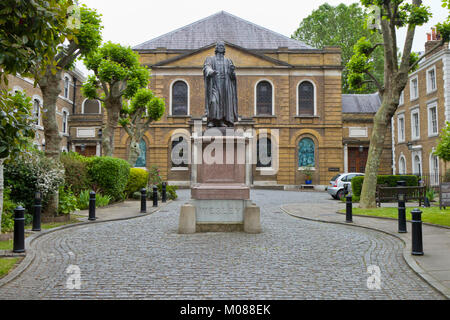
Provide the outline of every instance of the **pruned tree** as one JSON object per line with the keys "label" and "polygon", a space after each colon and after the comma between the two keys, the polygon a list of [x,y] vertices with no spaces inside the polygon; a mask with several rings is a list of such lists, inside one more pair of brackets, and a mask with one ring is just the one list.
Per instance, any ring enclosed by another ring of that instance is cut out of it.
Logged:
{"label": "pruned tree", "polygon": [[3,211],[4,178],[3,173],[3,168],[4,162],[13,160],[16,155],[26,150],[31,144],[31,139],[35,137],[34,124],[35,120],[32,115],[32,107],[31,99],[21,92],[18,92],[13,95],[3,90],[1,91],[2,99],[2,103],[0,113],[0,233],[1,231],[1,218]]}
{"label": "pruned tree", "polygon": [[165,111],[165,104],[163,99],[155,96],[151,90],[143,88],[137,91],[131,102],[123,107],[121,117],[119,120],[120,125],[124,128],[130,138],[128,161],[132,167],[134,166],[141,152],[139,144],[145,133],[149,129],[152,122],[160,120]]}
{"label": "pruned tree", "polygon": [[[298,28],[291,37],[304,42],[307,44],[319,49],[325,46],[340,46],[342,50],[342,64],[345,66],[353,55],[353,47],[361,37],[365,37],[376,43],[382,42],[382,37],[377,33],[373,33],[365,27],[367,16],[367,11],[357,3],[347,5],[342,3],[336,6],[325,3],[320,6],[307,17],[302,20]],[[377,48],[372,55],[374,65],[373,72],[376,79],[381,83],[383,82],[383,70],[384,60],[382,48]],[[375,86],[368,86],[364,88],[350,89],[347,80],[348,70],[344,69],[342,75],[342,87],[343,93],[352,93],[356,92],[365,93],[371,93],[377,90]]]}
{"label": "pruned tree", "polygon": [[56,102],[62,90],[61,82],[63,70],[67,70],[73,67],[76,60],[81,57],[86,57],[96,50],[101,43],[101,28],[102,30],[100,15],[93,9],[88,8],[83,5],[77,9],[79,12],[79,16],[74,18],[80,21],[72,23],[68,20],[66,24],[59,30],[62,36],[57,52],[49,58],[50,64],[38,64],[34,70],[35,78],[42,92],[44,109],[43,116],[43,122],[45,141],[46,143],[45,154],[49,157],[59,160],[61,139],[58,124],[56,120]]}
{"label": "pruned tree", "polygon": [[149,78],[150,74],[148,68],[140,66],[138,54],[132,51],[131,47],[125,47],[118,44],[107,42],[92,55],[86,58],[84,61],[87,68],[93,71],[94,75],[89,76],[82,88],[83,95],[90,99],[96,99],[100,100],[107,113],[107,120],[103,129],[102,142],[103,155],[108,156],[112,156],[114,151],[114,132],[118,123],[124,100],[132,98],[140,88],[144,88],[148,86]]}
{"label": "pruned tree", "polygon": [[[362,4],[373,11],[375,20],[383,39],[383,43],[373,43],[368,39],[362,37],[354,47],[354,54],[346,66],[350,73],[348,78],[349,86],[356,89],[363,87],[370,83],[376,86],[383,102],[373,119],[373,127],[365,172],[365,176],[360,199],[360,208],[366,208],[375,207],[375,193],[377,181],[377,176],[386,133],[392,118],[398,108],[400,96],[407,83],[409,73],[417,68],[420,61],[434,53],[444,42],[449,40],[450,32],[450,20],[437,25],[437,29],[441,37],[441,41],[423,55],[419,57],[412,52],[412,48],[416,26],[420,26],[427,22],[431,15],[429,7],[423,5],[421,0],[413,0],[411,4],[403,0],[361,0]],[[384,69],[384,84],[377,80],[373,73],[373,66],[372,55],[375,49],[380,46],[383,48],[385,64]],[[402,27],[407,27],[405,42],[402,53],[398,56],[397,30]],[[448,1],[444,5],[448,10]],[[376,28],[373,32],[379,32]]]}
{"label": "pruned tree", "polygon": [[434,154],[435,155],[446,162],[450,161],[450,122],[446,122],[446,124],[445,128],[443,128],[439,137],[439,141],[435,151]]}

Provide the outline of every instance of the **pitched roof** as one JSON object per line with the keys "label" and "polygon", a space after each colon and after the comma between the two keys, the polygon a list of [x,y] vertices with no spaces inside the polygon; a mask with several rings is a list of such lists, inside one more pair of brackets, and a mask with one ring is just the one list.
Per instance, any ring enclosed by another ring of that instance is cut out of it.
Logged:
{"label": "pitched roof", "polygon": [[342,94],[342,107],[343,113],[376,113],[381,105],[381,100],[378,92],[374,94]]}
{"label": "pitched roof", "polygon": [[254,49],[258,50],[265,49],[277,49],[280,47],[286,47],[289,49],[315,49],[301,41],[295,40],[260,26],[223,11],[215,14],[183,27],[138,45],[133,48],[135,50],[150,50],[162,47],[171,50],[193,50],[201,48],[221,40],[234,44],[247,49]]}

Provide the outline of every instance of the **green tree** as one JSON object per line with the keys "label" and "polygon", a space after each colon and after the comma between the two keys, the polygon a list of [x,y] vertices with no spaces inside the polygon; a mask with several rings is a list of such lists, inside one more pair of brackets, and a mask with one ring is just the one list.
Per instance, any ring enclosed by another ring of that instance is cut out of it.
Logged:
{"label": "green tree", "polygon": [[31,75],[31,71],[38,65],[49,64],[50,58],[54,56],[57,50],[57,45],[62,42],[64,37],[59,31],[62,26],[66,24],[68,10],[73,3],[73,0],[67,0],[63,2],[58,0],[2,0],[0,3],[0,80],[7,82],[7,74],[14,74]]}
{"label": "green tree", "polygon": [[119,120],[120,125],[125,129],[130,138],[128,161],[132,167],[134,166],[141,152],[139,144],[145,133],[149,129],[152,122],[160,120],[165,111],[165,104],[163,99],[154,96],[153,92],[151,90],[144,88],[140,88],[136,93],[129,104],[124,106],[122,110],[122,114]]}
{"label": "green tree", "polygon": [[[365,27],[367,16],[367,11],[356,3],[348,5],[342,4],[335,6],[325,3],[315,10],[301,22],[299,27],[291,37],[304,42],[307,44],[319,49],[325,46],[340,46],[342,51],[342,65],[345,66],[353,55],[353,47],[361,37],[366,37],[375,43],[382,42],[382,37],[377,33],[372,33]],[[378,48],[373,52],[374,74],[378,82],[383,83],[383,68],[384,60],[382,48]],[[348,74],[348,70],[344,69],[342,74],[343,80],[342,85],[343,93],[352,93],[356,92],[363,93],[372,93],[376,91],[376,86],[368,86],[364,88],[351,89],[347,82]]]}
{"label": "green tree", "polygon": [[124,47],[119,44],[107,42],[93,54],[85,59],[84,62],[88,69],[93,71],[94,75],[89,76],[82,88],[83,95],[90,99],[99,99],[102,103],[107,112],[107,121],[103,130],[102,143],[103,155],[108,156],[112,156],[114,151],[114,131],[118,123],[124,100],[132,98],[140,88],[148,87],[150,72],[146,67],[142,67],[139,62],[139,56],[129,47]]}
{"label": "green tree", "polygon": [[[427,22],[431,15],[428,7],[423,5],[421,0],[414,0],[410,3],[402,0],[361,0],[362,4],[373,11],[375,21],[374,25],[379,28],[383,37],[382,47],[384,52],[384,83],[379,82],[373,74],[374,68],[372,55],[376,47],[381,45],[366,38],[360,39],[354,48],[354,54],[346,66],[350,73],[348,79],[350,88],[364,88],[369,82],[376,85],[382,99],[382,103],[373,120],[373,128],[370,143],[368,158],[366,166],[364,183],[362,189],[360,203],[361,208],[375,207],[375,194],[378,170],[386,133],[392,118],[398,107],[400,95],[407,83],[409,73],[417,68],[419,62],[426,57],[434,53],[444,42],[449,40],[450,32],[450,19],[438,25],[437,28],[442,40],[420,57],[412,53],[412,48],[416,26],[420,26]],[[397,41],[397,30],[402,27],[407,28],[403,50],[399,59]],[[448,10],[448,1],[445,6]],[[366,80],[367,75],[370,79]]]}
{"label": "green tree", "polygon": [[62,72],[73,67],[75,61],[80,57],[86,57],[98,48],[101,43],[101,29],[102,29],[100,16],[96,11],[85,6],[77,7],[78,13],[74,16],[75,21],[68,20],[66,24],[61,27],[60,31],[62,41],[58,45],[58,51],[53,55],[48,57],[50,64],[37,64],[35,71],[35,76],[43,95],[43,103],[45,107],[43,115],[43,122],[46,145],[45,151],[46,155],[57,160],[59,159],[61,138],[59,134],[58,124],[56,120],[56,102],[62,89],[61,84]]}
{"label": "green tree", "polygon": [[3,168],[4,162],[14,159],[15,156],[21,152],[25,151],[30,145],[30,139],[33,139],[35,134],[34,129],[34,122],[35,120],[32,115],[31,105],[32,107],[31,99],[21,92],[17,92],[14,96],[3,89],[1,92],[2,104],[0,112],[0,233],[1,231],[1,217],[3,213],[3,203],[4,183]]}
{"label": "green tree", "polygon": [[450,122],[446,122],[446,127],[442,129],[439,139],[439,141],[435,151],[434,154],[443,160],[447,162],[450,161]]}

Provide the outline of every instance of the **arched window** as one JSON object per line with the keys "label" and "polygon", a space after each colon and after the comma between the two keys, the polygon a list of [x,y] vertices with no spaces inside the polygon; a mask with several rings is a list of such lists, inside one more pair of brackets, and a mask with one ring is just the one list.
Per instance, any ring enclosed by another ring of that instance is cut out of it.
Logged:
{"label": "arched window", "polygon": [[171,99],[172,105],[172,115],[187,115],[188,113],[188,88],[187,84],[183,81],[177,81],[173,84],[172,89],[172,101]]}
{"label": "arched window", "polygon": [[257,142],[257,167],[264,168],[270,168],[272,165],[272,146],[271,139],[269,138],[260,138]]}
{"label": "arched window", "polygon": [[406,174],[406,161],[404,156],[401,156],[399,160],[399,174]]}
{"label": "arched window", "polygon": [[422,173],[421,158],[417,155],[414,156],[414,162],[413,160],[414,165],[413,167],[414,171],[413,174],[417,175],[421,175]]}
{"label": "arched window", "polygon": [[188,150],[189,146],[188,145],[187,140],[181,136],[172,140],[172,148],[171,155],[172,167],[175,168],[187,168],[188,166]]}
{"label": "arched window", "polygon": [[69,97],[69,83],[70,81],[68,77],[66,77],[68,76],[64,77],[64,97],[68,99]]}
{"label": "arched window", "polygon": [[439,159],[438,157],[434,155],[430,155],[430,175],[431,185],[436,186],[437,184],[438,186],[440,181],[439,176]]}
{"label": "arched window", "polygon": [[315,144],[311,138],[303,138],[303,139],[299,141],[298,148],[298,164],[299,168],[310,166],[313,167],[315,166]]}
{"label": "arched window", "polygon": [[147,167],[146,166],[146,157],[147,145],[145,140],[143,139],[142,138],[139,144],[140,152],[140,154],[137,160],[134,167],[143,168]]}
{"label": "arched window", "polygon": [[101,112],[101,104],[99,100],[97,100],[85,99],[82,105],[82,113],[85,114],[100,114]]}
{"label": "arched window", "polygon": [[69,133],[68,132],[68,113],[65,109],[62,113],[62,132],[65,134]]}
{"label": "arched window", "polygon": [[301,115],[312,116],[315,114],[315,92],[314,86],[311,82],[307,81],[302,81],[298,87],[298,115],[303,116]]}
{"label": "arched window", "polygon": [[35,125],[39,125],[40,121],[40,101],[38,99],[34,99],[33,102],[33,116],[36,120],[35,121]]}
{"label": "arched window", "polygon": [[273,89],[271,83],[267,81],[261,81],[257,84],[256,91],[256,115],[272,115],[273,113],[272,106],[273,108]]}

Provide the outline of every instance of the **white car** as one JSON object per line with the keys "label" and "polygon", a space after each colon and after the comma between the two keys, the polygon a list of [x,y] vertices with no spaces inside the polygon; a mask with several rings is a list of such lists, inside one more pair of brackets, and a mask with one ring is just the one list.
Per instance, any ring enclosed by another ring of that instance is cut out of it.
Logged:
{"label": "white car", "polygon": [[362,173],[342,173],[344,174],[339,174],[333,177],[330,181],[330,185],[327,189],[327,192],[335,199],[339,199],[339,200],[344,197],[344,186],[348,184],[348,191],[351,192],[351,181],[354,177],[359,176],[364,176],[364,174]]}

